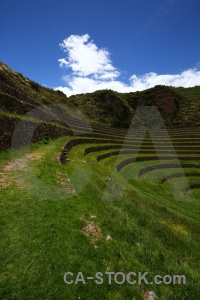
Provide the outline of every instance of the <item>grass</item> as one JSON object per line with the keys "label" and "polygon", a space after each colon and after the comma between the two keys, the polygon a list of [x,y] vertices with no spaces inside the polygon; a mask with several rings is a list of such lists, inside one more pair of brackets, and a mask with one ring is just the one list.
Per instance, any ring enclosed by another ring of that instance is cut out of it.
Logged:
{"label": "grass", "polygon": [[[35,154],[37,159],[29,159],[25,169],[13,170],[16,179],[21,178],[23,182],[23,188],[19,188],[15,181],[1,192],[1,259],[1,299],[100,299],[143,299],[145,291],[153,290],[160,299],[198,299],[199,291],[199,244],[200,240],[199,231],[199,214],[200,210],[198,198],[193,203],[187,202],[175,202],[166,183],[162,186],[156,180],[146,181],[134,178],[128,181],[121,201],[111,202],[101,201],[102,194],[105,189],[106,182],[111,175],[116,158],[112,157],[96,164],[96,153],[91,153],[85,158],[83,154],[86,145],[77,146],[70,152],[68,164],[60,165],[57,158],[68,138],[64,137],[50,142],[46,145],[42,142],[31,147],[31,155]],[[68,285],[64,283],[63,276],[68,270],[76,274],[82,270],[84,276],[93,276],[97,272],[103,272],[110,271],[127,273],[131,271],[139,272],[149,272],[149,278],[153,278],[157,274],[184,274],[187,279],[187,285],[146,285],[110,284],[105,280],[103,285],[98,285],[91,281],[86,284]],[[101,230],[101,236],[92,244],[93,233],[89,231],[89,236],[84,234],[83,230],[88,222],[94,222]],[[74,194],[69,191],[70,183],[67,179],[74,179],[75,191],[88,172],[92,175],[85,187],[78,193]],[[16,159],[15,152],[8,152],[0,154],[0,163],[2,171],[5,165],[11,159]],[[27,148],[21,149],[17,158],[26,156]],[[117,198],[117,187],[113,191],[113,196]],[[107,235],[111,235],[111,240],[106,240]],[[63,179],[62,174],[68,174]],[[90,216],[97,216],[93,220]],[[128,165],[123,171],[127,171]]]}
{"label": "grass", "polygon": [[[97,91],[93,93],[72,96],[68,98],[61,92],[45,88],[19,74],[0,62],[1,83],[1,102],[0,119],[3,125],[7,120],[41,122],[34,117],[26,116],[24,112],[41,105],[62,104],[66,107],[56,107],[56,113],[48,110],[52,120],[47,125],[68,129],[68,124],[73,130],[74,138],[83,139],[88,141],[71,148],[65,164],[59,164],[58,156],[71,137],[62,137],[53,141],[45,139],[38,143],[18,150],[0,152],[0,184],[1,188],[0,201],[1,246],[0,251],[0,298],[4,300],[39,300],[70,299],[145,300],[145,292],[154,291],[159,299],[166,300],[199,299],[199,270],[200,252],[199,254],[200,189],[193,189],[193,201],[175,201],[170,189],[171,182],[176,192],[185,184],[184,178],[174,178],[161,184],[162,178],[179,171],[175,169],[162,169],[149,172],[138,178],[139,171],[146,166],[155,165],[159,161],[145,161],[127,165],[118,173],[115,165],[134,155],[129,154],[109,157],[97,163],[96,159],[100,154],[112,152],[114,149],[103,150],[102,146],[84,157],[84,149],[91,147],[115,144],[122,142],[138,105],[144,100],[146,105],[155,105],[155,101],[161,99],[176,104],[177,112],[168,113],[160,109],[165,124],[173,128],[169,130],[171,139],[174,143],[175,148],[193,155],[198,152],[199,140],[199,128],[193,127],[199,124],[200,111],[199,107],[200,87],[184,89],[160,86],[141,92],[121,94],[110,90]],[[104,284],[99,285],[92,281],[70,285],[64,283],[64,274],[68,271],[74,272],[75,277],[81,270],[85,277],[92,276],[97,272],[149,272],[148,278],[152,279],[156,275],[177,274],[186,276],[188,284],[184,285],[127,284],[118,285],[113,282],[109,284],[104,275]],[[146,151],[154,150],[146,136],[142,149]],[[79,136],[92,128],[95,140],[92,144],[92,136]],[[80,111],[84,113],[92,123],[91,128],[88,122],[83,123]],[[187,177],[190,185],[198,183],[198,177]],[[197,173],[198,169],[185,169],[189,173]],[[57,114],[65,117],[67,112],[67,117],[58,122]],[[191,192],[186,192],[186,197],[191,200]],[[107,197],[117,201],[101,201]],[[161,150],[168,150],[165,143]],[[130,146],[134,138],[130,135]],[[162,137],[157,136],[159,141],[163,141]],[[138,155],[148,156],[148,153]]]}

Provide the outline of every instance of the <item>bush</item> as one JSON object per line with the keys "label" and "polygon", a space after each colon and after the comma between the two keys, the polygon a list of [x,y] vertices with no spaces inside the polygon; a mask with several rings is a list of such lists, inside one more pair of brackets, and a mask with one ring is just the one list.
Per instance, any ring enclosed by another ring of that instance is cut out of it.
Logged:
{"label": "bush", "polygon": [[31,88],[37,91],[41,88],[40,87],[39,84],[33,81],[30,81]]}

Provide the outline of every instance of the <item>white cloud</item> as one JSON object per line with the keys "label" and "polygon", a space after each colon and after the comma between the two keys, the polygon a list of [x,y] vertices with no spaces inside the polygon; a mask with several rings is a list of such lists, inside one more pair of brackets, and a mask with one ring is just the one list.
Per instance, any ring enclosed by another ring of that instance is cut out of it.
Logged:
{"label": "white cloud", "polygon": [[178,74],[166,74],[160,75],[156,73],[151,72],[139,77],[135,75],[131,76],[130,78],[131,82],[131,86],[136,90],[142,90],[153,87],[156,85],[164,85],[178,87],[180,86],[185,87],[191,87],[196,85],[200,85],[200,70],[193,68],[194,69],[189,69],[182,72]]}
{"label": "white cloud", "polygon": [[200,72],[199,68],[194,68],[183,71],[178,74],[164,74],[160,75],[156,73],[152,72],[147,73],[141,76],[133,75],[129,78],[129,85],[117,79],[121,73],[112,64],[109,52],[104,49],[100,49],[91,41],[89,41],[90,35],[86,34],[82,36],[72,35],[64,40],[60,45],[64,52],[67,53],[67,57],[59,59],[60,67],[70,68],[72,70],[71,74],[63,77],[64,80],[68,86],[55,88],[64,92],[68,96],[75,94],[91,92],[102,89],[111,89],[120,92],[129,92],[145,90],[159,84],[177,87],[180,86],[187,87],[191,87],[196,85],[200,85]]}
{"label": "white cloud", "polygon": [[108,51],[104,49],[98,49],[96,45],[91,41],[89,42],[90,35],[86,34],[82,36],[72,35],[64,40],[60,45],[63,50],[67,53],[67,58],[63,58],[59,59],[60,65],[62,67],[66,67],[72,69],[74,75],[82,77],[91,76],[96,79],[101,78],[107,79],[105,78],[113,79],[119,76],[120,73],[116,70],[116,68],[112,66],[111,61],[109,57],[110,56]]}
{"label": "white cloud", "polygon": [[70,87],[57,87],[56,90],[58,89],[62,91],[68,96],[72,95],[73,94],[77,94],[84,93],[93,92],[97,90],[106,89],[110,89],[121,92],[127,92],[132,91],[132,88],[128,86],[122,82],[116,80],[112,81],[100,81],[90,78],[84,77],[86,78],[78,77],[73,77],[70,82],[68,80],[68,86]]}

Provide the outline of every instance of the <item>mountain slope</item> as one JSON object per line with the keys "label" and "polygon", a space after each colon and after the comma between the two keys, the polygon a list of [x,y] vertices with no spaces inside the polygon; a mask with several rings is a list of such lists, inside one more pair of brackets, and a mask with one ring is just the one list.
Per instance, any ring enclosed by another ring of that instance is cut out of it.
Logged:
{"label": "mountain slope", "polygon": [[189,88],[176,88],[164,86],[159,86],[140,92],[120,93],[109,90],[103,90],[84,94],[74,95],[67,98],[62,92],[43,87],[20,74],[12,70],[4,64],[0,62],[0,110],[3,111],[23,115],[32,109],[41,105],[58,104],[64,104],[81,110],[87,117],[90,122],[101,123],[111,126],[118,127],[129,127],[131,121],[138,106],[146,106],[156,105],[159,109],[166,125],[171,127],[176,126],[200,125],[200,86]]}
{"label": "mountain slope", "polygon": [[153,105],[158,106],[162,117],[167,127],[179,127],[199,125],[200,123],[200,86],[192,88],[176,88],[164,86],[155,86],[155,87],[141,92],[119,93],[109,90],[103,90],[69,97],[70,100],[78,107],[93,121],[103,122],[109,125],[119,127],[129,127],[131,121],[138,106],[151,106]]}

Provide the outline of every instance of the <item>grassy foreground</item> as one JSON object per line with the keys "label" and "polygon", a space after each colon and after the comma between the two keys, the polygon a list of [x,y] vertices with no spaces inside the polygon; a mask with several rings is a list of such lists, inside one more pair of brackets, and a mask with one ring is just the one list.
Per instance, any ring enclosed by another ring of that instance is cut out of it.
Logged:
{"label": "grassy foreground", "polygon": [[[148,299],[148,291],[153,291],[159,299],[165,300],[198,299],[200,276],[199,272],[200,250],[199,219],[200,207],[198,190],[193,202],[175,202],[167,185],[159,185],[156,180],[147,181],[139,179],[129,179],[120,201],[102,201],[102,196],[112,172],[115,176],[114,162],[116,158],[113,157],[97,164],[93,152],[87,156],[87,161],[82,155],[84,146],[78,146],[70,152],[70,161],[63,165],[58,162],[58,155],[68,138],[64,137],[47,143],[34,144],[30,149],[22,149],[16,153],[10,151],[0,154],[1,198],[0,220],[1,224],[1,244],[0,253],[1,257],[0,292],[1,298],[5,300],[46,299],[106,299],[110,300],[119,299],[135,300]],[[105,275],[103,284],[97,284],[92,280],[86,280],[86,284],[80,283],[68,285],[64,282],[63,276],[68,271],[74,273],[74,281],[78,272],[82,272],[85,278],[89,276],[94,276],[96,272],[122,272],[126,274],[130,272],[142,273],[149,272],[148,277],[151,281],[155,275],[185,275],[187,279],[186,285],[160,284],[117,284],[113,281],[110,285]],[[112,199],[118,198],[119,189],[115,182],[112,191]],[[128,172],[128,167],[124,173],[124,178]]]}

